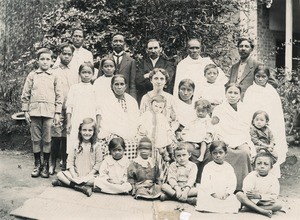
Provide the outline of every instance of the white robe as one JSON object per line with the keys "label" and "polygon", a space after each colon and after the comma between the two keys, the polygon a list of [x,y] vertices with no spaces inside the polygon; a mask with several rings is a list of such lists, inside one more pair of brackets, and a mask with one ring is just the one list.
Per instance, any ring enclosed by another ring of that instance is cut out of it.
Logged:
{"label": "white robe", "polygon": [[[174,88],[173,94],[178,94],[178,86],[181,80],[186,79],[191,79],[195,84],[195,90],[194,94],[197,98],[199,96],[200,90],[199,90],[206,81],[206,79],[204,75],[204,69],[206,65],[211,64],[215,64],[209,57],[205,57],[205,58],[200,57],[196,60],[192,59],[189,55],[186,58],[179,62],[177,66],[175,79]],[[219,74],[216,82],[224,85],[228,80],[223,71],[219,68],[218,67]]]}
{"label": "white robe", "polygon": [[111,134],[115,134],[125,139],[132,139],[136,136],[138,123],[139,113],[138,105],[135,99],[129,94],[125,93],[124,95],[126,101],[127,111],[125,112],[115,96],[103,100],[99,103],[101,112],[101,125],[100,132],[98,136],[101,139],[106,137]]}
{"label": "white robe", "polygon": [[88,117],[96,120],[96,115],[101,113],[99,111],[99,106],[97,105],[95,92],[92,83],[84,83],[80,82],[82,83],[75,84],[71,86],[68,95],[66,103],[67,110],[67,114],[71,112],[71,131],[67,138],[67,153],[70,153],[71,150],[78,145],[78,129],[81,122],[82,124],[83,119]]}
{"label": "white robe", "polygon": [[[197,201],[197,205],[195,209],[199,211],[204,211],[222,213],[237,213],[240,207],[240,203],[237,199],[235,195],[233,194],[236,188],[237,182],[236,176],[233,168],[229,163],[225,161],[222,165],[216,163],[213,161],[207,164],[204,168],[202,175],[201,183],[199,187]],[[230,194],[225,200],[218,199],[211,196],[214,192],[219,195]]]}
{"label": "white robe", "polygon": [[244,103],[246,107],[249,114],[248,116],[249,118],[248,120],[251,122],[254,112],[261,110],[265,111],[268,113],[270,121],[269,122],[269,127],[273,134],[275,141],[275,148],[274,148],[278,155],[278,165],[284,162],[286,158],[286,154],[288,149],[286,138],[284,117],[281,100],[279,95],[276,90],[269,83],[264,87],[258,85],[254,83],[254,84],[247,89],[245,93],[244,99]]}

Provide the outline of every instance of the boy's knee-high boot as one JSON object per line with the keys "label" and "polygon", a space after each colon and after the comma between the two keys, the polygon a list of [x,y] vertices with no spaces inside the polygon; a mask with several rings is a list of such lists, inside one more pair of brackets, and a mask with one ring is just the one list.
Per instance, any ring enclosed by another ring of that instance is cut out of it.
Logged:
{"label": "boy's knee-high boot", "polygon": [[59,149],[60,149],[61,142],[61,138],[59,137],[52,137],[51,146],[51,157],[49,170],[49,174],[52,175],[55,173],[56,163],[57,158]]}
{"label": "boy's knee-high boot", "polygon": [[39,176],[41,171],[41,163],[40,152],[36,153],[34,153],[35,165],[35,166],[31,174],[32,178],[33,176],[34,178]]}
{"label": "boy's knee-high boot", "polygon": [[75,184],[73,188],[77,191],[84,193],[86,196],[90,197],[92,194],[92,189],[90,187],[84,186],[80,186]]}
{"label": "boy's knee-high boot", "polygon": [[41,177],[45,178],[49,178],[49,163],[50,153],[44,153],[44,161],[41,173],[40,172]]}

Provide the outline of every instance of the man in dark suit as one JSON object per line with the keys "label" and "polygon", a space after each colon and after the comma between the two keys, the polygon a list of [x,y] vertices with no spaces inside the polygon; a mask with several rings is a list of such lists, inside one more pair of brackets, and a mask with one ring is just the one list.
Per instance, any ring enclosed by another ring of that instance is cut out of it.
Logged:
{"label": "man in dark suit", "polygon": [[137,94],[136,91],[136,87],[135,83],[136,77],[136,61],[127,54],[124,50],[125,44],[125,40],[124,36],[120,34],[113,35],[112,44],[113,53],[110,56],[114,59],[117,67],[116,70],[116,74],[122,74],[125,76],[127,83],[127,87],[126,92],[128,93],[136,99]]}
{"label": "man in dark suit", "polygon": [[140,62],[138,66],[138,70],[136,80],[137,91],[138,97],[138,102],[140,103],[142,96],[153,89],[152,85],[149,79],[149,73],[155,68],[162,68],[166,70],[169,74],[169,79],[164,89],[164,91],[169,92],[167,93],[172,93],[173,89],[173,80],[175,69],[174,65],[170,62],[165,59],[161,56],[162,50],[162,48],[159,41],[155,39],[150,39],[147,44],[146,53],[147,51],[147,57]]}
{"label": "man in dark suit", "polygon": [[[228,83],[234,83],[238,84],[241,88],[242,89],[241,98],[243,99],[244,94],[248,87],[252,85],[254,80],[254,71],[261,62],[258,61],[251,56],[251,52],[253,51],[254,47],[253,41],[251,39],[247,38],[240,38],[237,45],[239,54],[240,56],[240,61],[234,64],[230,69],[227,75],[229,79]],[[277,82],[274,77],[270,76],[268,83],[269,83],[276,88],[277,88]]]}

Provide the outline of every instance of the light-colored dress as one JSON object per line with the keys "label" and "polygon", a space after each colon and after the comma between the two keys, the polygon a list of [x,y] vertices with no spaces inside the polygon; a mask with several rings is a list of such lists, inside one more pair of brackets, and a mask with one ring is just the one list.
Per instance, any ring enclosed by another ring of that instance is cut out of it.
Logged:
{"label": "light-colored dress", "polygon": [[278,197],[280,190],[280,185],[278,179],[270,173],[266,176],[261,176],[256,172],[258,171],[252,171],[252,172],[248,174],[244,180],[243,185],[243,192],[246,193],[249,191],[254,191],[261,195],[261,199],[251,199],[255,204],[260,203],[260,205],[263,205],[264,203],[268,204],[270,202],[275,202]]}
{"label": "light-colored dress", "polygon": [[109,77],[108,77],[104,75],[96,79],[93,85],[96,92],[97,100],[98,103],[102,101],[102,100],[114,95],[112,90],[111,87],[111,80],[113,76]]}
{"label": "light-colored dress", "polygon": [[[100,165],[103,159],[102,151],[101,146],[97,143],[92,146],[92,144],[90,143],[82,143],[82,151],[80,152],[78,151],[78,147],[74,148],[69,153],[67,160],[67,170],[65,171],[61,171],[69,180],[74,182],[78,184],[89,182],[95,178],[95,176],[87,176],[93,169],[97,171],[99,171]],[[73,178],[69,170],[70,168],[74,168],[74,169],[80,178],[80,179]]]}
{"label": "light-colored dress", "polygon": [[132,139],[136,136],[137,132],[138,121],[139,115],[138,105],[135,99],[129,94],[125,93],[124,97],[126,104],[126,110],[123,109],[122,105],[116,97],[112,96],[111,98],[107,98],[100,103],[101,117],[101,125],[100,132],[98,138],[103,139],[111,134],[115,134],[125,139]]}
{"label": "light-colored dress", "polygon": [[[106,156],[100,167],[99,171],[99,175],[95,180],[94,185],[100,188],[102,193],[103,192],[113,194],[127,193],[132,189],[131,185],[127,180],[127,170],[130,163],[129,159],[125,156],[124,156],[119,160],[115,160],[111,155],[107,155],[109,156]],[[109,182],[108,179],[111,179],[113,183]]]}
{"label": "light-colored dress", "polygon": [[247,119],[246,109],[244,108],[243,103],[239,102],[237,104],[237,111],[235,111],[228,101],[224,101],[223,103],[215,107],[212,116],[213,117],[215,116],[220,119],[218,124],[214,125],[214,129],[217,136],[227,144],[228,144],[228,150],[226,158],[226,161],[230,163],[232,167],[233,167],[237,177],[237,190],[242,190],[242,183],[247,174],[252,170],[250,159],[250,155],[255,155],[256,151],[251,139],[249,131],[250,123]]}
{"label": "light-colored dress", "polygon": [[197,117],[196,114],[196,112],[194,108],[194,104],[193,100],[191,104],[188,104],[184,102],[178,98],[177,100],[176,98],[176,107],[177,107],[176,111],[177,115],[177,119],[180,125],[187,126],[191,121]]}
{"label": "light-colored dress", "polygon": [[153,145],[157,148],[163,148],[172,143],[171,134],[171,130],[170,125],[166,117],[162,113],[158,113],[156,114],[151,111],[145,111],[140,117],[138,130],[146,135],[151,141]]}
{"label": "light-colored dress", "polygon": [[199,98],[205,99],[210,102],[213,107],[222,103],[225,99],[225,89],[224,84],[223,84],[219,82],[211,83],[205,82],[200,89]]}
{"label": "light-colored dress", "polygon": [[80,123],[82,123],[83,119],[87,118],[91,118],[96,120],[96,114],[100,114],[99,109],[97,105],[95,92],[94,88],[91,83],[86,83],[80,82],[82,83],[75,84],[71,86],[68,95],[67,102],[66,100],[67,114],[71,112],[71,129],[70,133],[67,137],[67,151],[68,155],[74,146],[78,146],[78,131]]}
{"label": "light-colored dress", "polygon": [[132,184],[133,189],[132,193],[135,198],[140,198],[155,199],[160,197],[161,193],[161,187],[159,183],[160,179],[160,171],[158,166],[151,157],[146,160],[142,159],[139,155],[138,157],[132,160],[128,168],[128,182]]}
{"label": "light-colored dress", "polygon": [[264,87],[258,85],[255,83],[247,89],[245,93],[244,99],[244,103],[248,110],[249,116],[248,115],[250,122],[254,113],[259,110],[262,110],[267,112],[269,116],[269,127],[273,134],[275,143],[274,149],[278,155],[278,164],[282,164],[285,161],[288,148],[286,137],[284,117],[281,100],[279,95],[276,90],[269,83]]}
{"label": "light-colored dress", "polygon": [[[162,112],[166,117],[171,124],[171,127],[174,132],[178,127],[179,125],[177,119],[177,114],[176,109],[177,111],[176,101],[174,96],[170,94],[163,91],[162,91],[161,95],[165,98],[167,102],[164,111]],[[153,97],[151,94],[152,91],[149,92],[143,96],[140,105],[140,112],[141,114],[147,111],[151,110],[151,101]]]}
{"label": "light-colored dress", "polygon": [[[218,164],[212,161],[205,166],[202,174],[202,178],[201,183],[199,187],[198,193],[196,210],[201,211],[213,212],[222,213],[237,213],[240,207],[240,203],[237,199],[235,195],[233,194],[236,188],[237,180],[234,171],[233,167],[225,161],[222,165]],[[225,200],[218,199],[211,196],[214,193],[221,195],[230,194]]]}
{"label": "light-colored dress", "polygon": [[204,142],[208,143],[212,141],[212,138],[213,130],[211,122],[211,119],[208,114],[205,118],[197,118],[191,121],[182,131],[182,135],[183,141],[193,142],[196,143],[200,143],[204,141]]}

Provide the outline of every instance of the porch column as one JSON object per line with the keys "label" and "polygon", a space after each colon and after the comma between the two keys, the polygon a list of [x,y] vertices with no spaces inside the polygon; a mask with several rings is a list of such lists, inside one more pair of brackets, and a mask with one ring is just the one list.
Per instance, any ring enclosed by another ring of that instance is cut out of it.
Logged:
{"label": "porch column", "polygon": [[292,45],[293,39],[293,35],[292,37],[293,31],[293,11],[292,7],[293,3],[293,0],[286,0],[286,22],[285,27],[286,25],[285,34],[285,75],[287,79],[291,79],[292,63],[292,49],[293,43]]}

